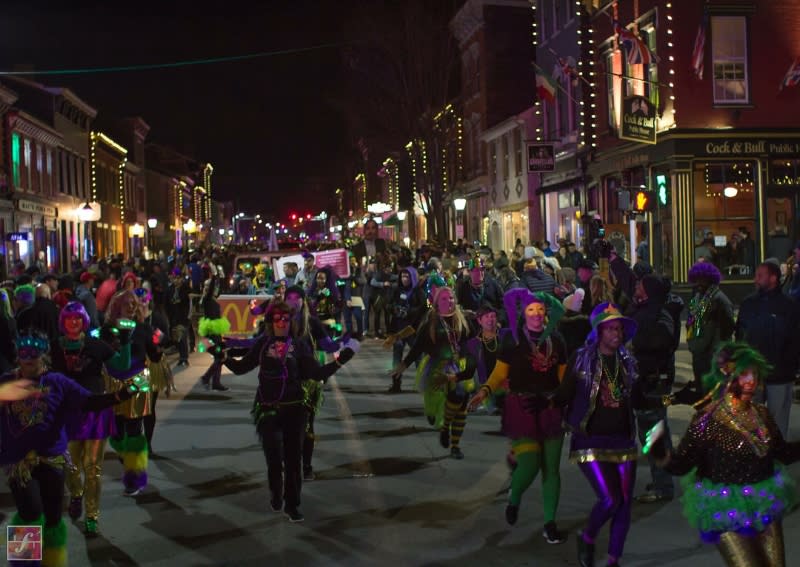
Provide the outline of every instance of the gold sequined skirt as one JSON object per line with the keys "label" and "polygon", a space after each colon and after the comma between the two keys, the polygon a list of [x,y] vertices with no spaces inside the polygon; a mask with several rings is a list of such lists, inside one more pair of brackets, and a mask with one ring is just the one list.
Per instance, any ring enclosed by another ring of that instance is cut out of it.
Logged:
{"label": "gold sequined skirt", "polygon": [[148,360],[149,377],[151,386],[150,389],[152,392],[159,393],[167,390],[170,386],[172,373],[171,367],[167,361],[166,356],[163,356],[159,362],[155,362]]}
{"label": "gold sequined skirt", "polygon": [[[114,411],[115,415],[128,419],[136,419],[152,414],[152,402],[151,389],[146,392],[141,392],[126,400],[114,406]],[[104,377],[106,384],[106,392],[115,392],[121,390],[125,387],[125,382],[116,379],[112,377],[104,371]]]}

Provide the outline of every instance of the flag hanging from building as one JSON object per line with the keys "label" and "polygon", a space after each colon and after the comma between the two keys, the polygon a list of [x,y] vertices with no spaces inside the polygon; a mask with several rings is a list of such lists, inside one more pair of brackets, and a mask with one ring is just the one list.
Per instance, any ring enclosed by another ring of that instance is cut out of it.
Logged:
{"label": "flag hanging from building", "polygon": [[547,74],[537,67],[536,70],[536,79],[537,93],[540,100],[546,100],[552,103],[555,102],[556,95],[557,83],[555,79]]}
{"label": "flag hanging from building", "polygon": [[643,39],[632,31],[626,29],[621,26],[618,21],[614,21],[614,29],[625,49],[628,64],[651,64],[658,61],[657,57],[649,48]]}
{"label": "flag hanging from building", "polygon": [[779,90],[781,90],[786,87],[797,86],[800,82],[800,57],[796,57],[784,77]]}
{"label": "flag hanging from building", "polygon": [[698,28],[693,50],[691,63],[693,72],[698,79],[702,80],[704,71],[705,46],[706,38],[706,30],[708,21],[707,16],[704,16]]}
{"label": "flag hanging from building", "polygon": [[566,83],[572,82],[574,86],[577,84],[578,74],[576,67],[576,60],[571,56],[565,57],[567,58],[558,57],[558,63],[554,76],[557,76],[559,81]]}

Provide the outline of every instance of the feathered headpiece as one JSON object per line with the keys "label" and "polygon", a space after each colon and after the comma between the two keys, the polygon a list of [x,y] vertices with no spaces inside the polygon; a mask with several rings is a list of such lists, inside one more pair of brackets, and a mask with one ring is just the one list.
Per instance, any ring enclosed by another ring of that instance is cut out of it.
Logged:
{"label": "feathered headpiece", "polygon": [[45,335],[37,331],[28,330],[22,332],[15,341],[18,353],[21,353],[26,350],[35,350],[38,355],[49,353],[49,340]]}
{"label": "feathered headpiece", "polygon": [[703,382],[704,390],[709,392],[706,397],[720,398],[724,395],[731,380],[736,378],[749,369],[752,369],[758,380],[762,384],[771,369],[770,365],[760,352],[743,342],[726,342],[721,345],[716,353],[712,370],[703,376]]}
{"label": "feathered headpiece", "polygon": [[515,342],[519,341],[518,335],[519,329],[524,323],[522,315],[528,305],[535,302],[542,303],[546,308],[548,313],[546,325],[540,337],[539,342],[543,342],[550,335],[565,312],[563,305],[556,298],[545,292],[539,292],[535,294],[525,288],[513,288],[504,294],[503,300],[508,320]]}
{"label": "feathered headpiece", "polygon": [[443,276],[437,273],[433,273],[426,278],[425,283],[425,288],[426,296],[429,302],[433,302],[433,296],[438,288],[444,287],[448,286]]}

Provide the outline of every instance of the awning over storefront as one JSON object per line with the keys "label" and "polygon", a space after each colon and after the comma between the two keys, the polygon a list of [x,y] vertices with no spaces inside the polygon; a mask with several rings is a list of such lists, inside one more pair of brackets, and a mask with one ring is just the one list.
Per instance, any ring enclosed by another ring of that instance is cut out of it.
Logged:
{"label": "awning over storefront", "polygon": [[388,216],[384,218],[383,223],[384,226],[397,226],[397,227],[401,226],[403,221],[400,220],[397,215],[397,212],[391,212]]}

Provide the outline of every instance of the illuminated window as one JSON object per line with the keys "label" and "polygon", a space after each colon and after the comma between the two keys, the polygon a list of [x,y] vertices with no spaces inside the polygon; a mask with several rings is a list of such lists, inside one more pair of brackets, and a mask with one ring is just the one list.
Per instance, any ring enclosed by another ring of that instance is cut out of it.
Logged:
{"label": "illuminated window", "polygon": [[20,138],[18,133],[13,132],[11,138],[12,173],[13,183],[15,187],[20,187]]}
{"label": "illuminated window", "polygon": [[712,54],[714,77],[714,101],[721,104],[738,103],[748,103],[750,99],[748,84],[747,19],[742,16],[714,16],[711,23]]}
{"label": "illuminated window", "polygon": [[[694,182],[694,260],[704,259],[712,262],[720,268],[726,276],[752,278],[755,266],[754,242],[756,231],[756,163],[749,161],[731,162],[695,162],[693,174]],[[750,242],[744,242],[741,238],[740,227],[750,234]],[[745,248],[751,249],[746,254]]]}
{"label": "illuminated window", "polygon": [[22,173],[23,180],[25,183],[25,187],[29,189],[31,188],[31,177],[32,155],[31,139],[24,138],[23,141],[23,165],[24,169]]}
{"label": "illuminated window", "polygon": [[614,130],[619,129],[620,121],[619,116],[620,116],[622,97],[622,82],[623,60],[622,53],[618,50],[613,50],[606,53],[606,74],[607,102],[608,114],[607,118],[609,126]]}

